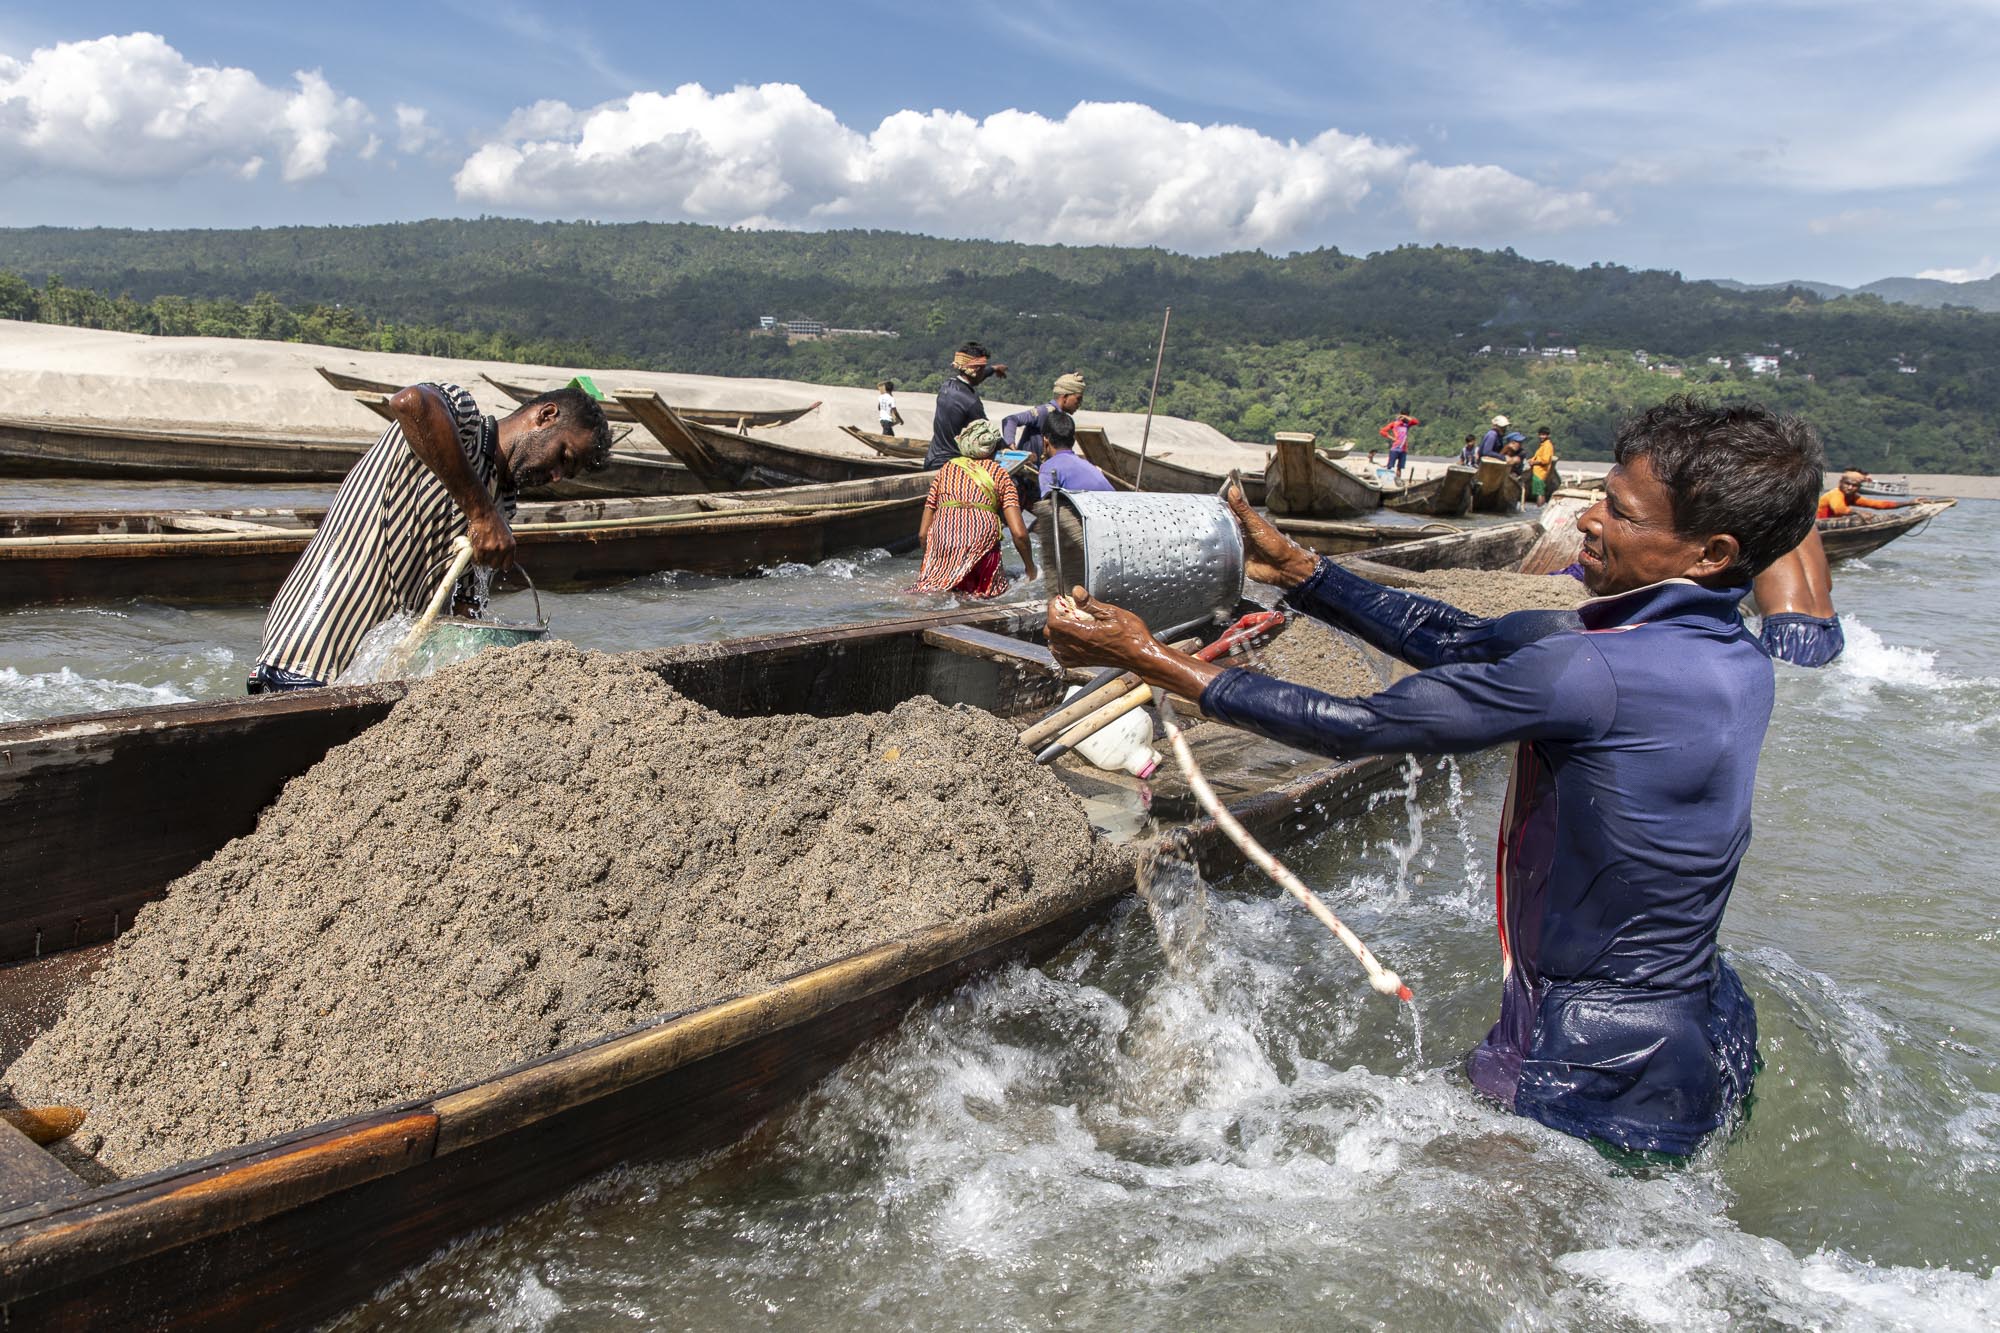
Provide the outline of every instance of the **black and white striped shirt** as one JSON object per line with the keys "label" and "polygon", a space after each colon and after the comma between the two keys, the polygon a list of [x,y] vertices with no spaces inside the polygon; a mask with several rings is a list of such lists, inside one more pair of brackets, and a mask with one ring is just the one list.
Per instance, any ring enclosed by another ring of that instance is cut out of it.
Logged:
{"label": "black and white striped shirt", "polygon": [[[347,475],[319,528],[282,586],[266,615],[260,663],[330,683],[351,663],[366,633],[396,611],[420,612],[434,593],[456,537],[467,532],[468,519],[437,476],[412,451],[400,425],[393,422]],[[461,386],[434,382],[453,416],[458,443],[474,473],[511,523],[516,510],[516,494],[500,490],[495,425]]]}

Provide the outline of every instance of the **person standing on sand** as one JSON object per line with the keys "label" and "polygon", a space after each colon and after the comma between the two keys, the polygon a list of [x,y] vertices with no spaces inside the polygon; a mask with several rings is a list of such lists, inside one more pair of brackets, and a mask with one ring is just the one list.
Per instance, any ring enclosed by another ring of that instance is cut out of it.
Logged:
{"label": "person standing on sand", "polygon": [[1530,462],[1529,498],[1538,506],[1545,506],[1557,477],[1555,468],[1557,457],[1549,428],[1538,428],[1538,444]]}
{"label": "person standing on sand", "polygon": [[1231,492],[1251,578],[1285,588],[1290,604],[1411,663],[1419,672],[1373,697],[1343,699],[1253,673],[1206,663],[1156,643],[1136,616],[1075,591],[1050,603],[1047,637],[1065,666],[1116,666],[1199,704],[1204,714],[1298,748],[1332,756],[1462,753],[1515,741],[1514,768],[1502,815],[1498,875],[1501,976],[1500,1019],[1466,1062],[1473,1086],[1515,1112],[1614,1150],[1684,1156],[1727,1121],[1749,1090],[1757,1061],[1755,1009],[1717,945],[1717,932],[1749,839],[1758,756],[1775,697],[1773,665],[1736,610],[1751,581],[1810,532],[1824,454],[1808,426],[1752,405],[1713,407],[1676,397],[1621,426],[1604,496],[1579,518],[1585,584],[1596,597],[1574,612],[1528,611],[1489,620],[1364,579],[1290,541]]}
{"label": "person standing on sand", "polygon": [[1072,415],[1078,410],[1086,389],[1085,381],[1079,373],[1071,372],[1059,377],[1054,384],[1052,397],[1047,403],[1003,417],[1000,426],[1005,448],[1026,450],[1030,462],[1039,462],[1045,455],[1043,448],[1046,424],[1051,414],[1057,412]]}
{"label": "person standing on sand", "polygon": [[1073,418],[1065,411],[1050,412],[1044,423],[1043,438],[1048,453],[1040,468],[1040,480],[1043,491],[1065,490],[1076,492],[1114,492],[1117,488],[1096,465],[1073,451],[1075,439]]}
{"label": "person standing on sand", "polygon": [[954,354],[952,374],[948,377],[936,396],[932,438],[925,455],[925,469],[940,469],[958,455],[958,436],[972,420],[986,420],[985,406],[976,389],[989,377],[1006,377],[1007,365],[991,363],[987,348],[976,342],[967,342]]}
{"label": "person standing on sand", "polygon": [[519,489],[543,486],[605,465],[611,445],[610,429],[596,400],[575,385],[535,396],[500,420],[482,414],[469,392],[451,383],[423,383],[404,388],[388,400],[396,418],[347,475],[320,525],[268,609],[257,667],[246,683],[248,694],[317,687],[331,682],[350,665],[366,633],[396,611],[419,613],[431,598],[458,535],[470,537],[475,564],[500,569],[512,564],[515,542],[510,526]]}
{"label": "person standing on sand", "polygon": [[1001,442],[1000,429],[982,417],[968,424],[957,439],[958,454],[936,473],[926,500],[919,534],[925,553],[915,591],[956,592],[975,598],[991,598],[1005,592],[1010,585],[1001,566],[1000,533],[1004,525],[1025,565],[1024,577],[1031,582],[1039,577],[1015,485],[1005,469],[992,460]]}
{"label": "person standing on sand", "polygon": [[1392,420],[1377,430],[1379,435],[1390,442],[1388,465],[1396,483],[1400,484],[1407,466],[1409,433],[1413,427],[1421,425],[1420,420],[1406,413],[1398,413]]}
{"label": "person standing on sand", "polygon": [[878,412],[879,434],[894,437],[896,425],[902,424],[902,419],[895,403],[893,382],[884,380],[878,384]]}

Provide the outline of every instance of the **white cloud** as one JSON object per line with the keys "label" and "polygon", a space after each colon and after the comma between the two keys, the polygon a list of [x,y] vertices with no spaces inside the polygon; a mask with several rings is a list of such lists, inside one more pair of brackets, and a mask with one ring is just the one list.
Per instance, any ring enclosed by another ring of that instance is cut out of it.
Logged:
{"label": "white cloud", "polygon": [[[1038,242],[1164,244],[1200,252],[1248,246],[1280,248],[1317,241],[1333,217],[1352,212],[1373,193],[1408,205],[1421,230],[1489,239],[1610,220],[1588,194],[1551,191],[1496,167],[1435,167],[1413,160],[1412,150],[1331,129],[1309,140],[1280,140],[1246,127],[1178,122],[1143,104],[1083,102],[1059,118],[1011,109],[981,119],[944,110],[895,112],[867,132],[848,127],[796,85],[771,83],[715,93],[691,83],[669,93],[641,92],[585,110],[549,101],[516,111],[494,139],[468,157],[453,183],[464,201],[552,213],[599,210],[624,216],[681,218],[728,225],[795,227],[880,225]],[[1450,198],[1450,186],[1479,207],[1462,211]]]}
{"label": "white cloud", "polygon": [[0,53],[0,178],[32,171],[51,171],[115,181],[165,180],[214,167],[253,177],[269,157],[280,161],[284,180],[298,181],[324,174],[334,150],[363,144],[369,115],[361,102],[339,95],[316,70],[296,73],[294,91],[268,86],[247,69],[191,63],[158,35],[143,32],[37,48],[24,61]]}
{"label": "white cloud", "polygon": [[1985,280],[2000,273],[2000,263],[1990,256],[1984,256],[1974,265],[1963,268],[1942,268],[1921,270],[1915,276],[1921,279],[1930,279],[1950,283],[1962,283]]}
{"label": "white cloud", "polygon": [[407,154],[420,153],[445,136],[429,123],[426,109],[398,103],[393,110],[397,131],[397,150]]}
{"label": "white cloud", "polygon": [[1523,232],[1547,232],[1612,223],[1616,215],[1597,204],[1590,193],[1553,191],[1495,165],[1436,166],[1420,162],[1411,167],[1403,186],[1403,199],[1420,233],[1436,236],[1494,236]]}
{"label": "white cloud", "polygon": [[1829,235],[1877,230],[1895,221],[1894,215],[1882,206],[1845,210],[1836,214],[1808,219],[1807,228],[1813,235]]}

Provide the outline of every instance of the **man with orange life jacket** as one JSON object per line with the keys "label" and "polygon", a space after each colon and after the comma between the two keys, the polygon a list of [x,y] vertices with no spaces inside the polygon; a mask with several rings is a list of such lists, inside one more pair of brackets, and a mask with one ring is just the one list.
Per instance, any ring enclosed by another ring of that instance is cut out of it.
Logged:
{"label": "man with orange life jacket", "polygon": [[1820,496],[1816,517],[1822,519],[1847,516],[1854,508],[1875,509],[1891,509],[1903,507],[1911,502],[1906,499],[1887,499],[1860,494],[1862,485],[1871,479],[1869,474],[1857,469],[1850,469],[1843,472],[1836,486]]}

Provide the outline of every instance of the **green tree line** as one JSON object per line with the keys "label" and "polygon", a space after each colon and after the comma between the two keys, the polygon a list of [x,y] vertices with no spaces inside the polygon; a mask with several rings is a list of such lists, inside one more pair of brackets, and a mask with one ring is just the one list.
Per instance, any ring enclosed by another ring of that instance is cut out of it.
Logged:
{"label": "green tree line", "polygon": [[[171,297],[171,329],[330,342],[472,356],[866,385],[885,377],[910,390],[937,388],[958,342],[977,337],[1013,367],[1004,394],[1033,399],[1064,370],[1089,378],[1091,407],[1142,410],[1162,308],[1175,310],[1158,408],[1252,441],[1289,428],[1363,440],[1398,409],[1424,418],[1418,447],[1445,453],[1499,411],[1528,431],[1549,425],[1567,457],[1605,457],[1620,418],[1684,387],[1722,398],[1756,398],[1809,418],[1838,462],[1882,470],[2000,472],[2000,316],[1890,304],[1870,295],[1826,300],[1804,289],[1738,292],[1668,272],[1536,262],[1510,252],[1407,246],[1361,258],[1326,249],[1278,258],[1253,251],[1198,259],[1161,250],[956,241],[883,232],[782,233],[672,224],[538,223],[492,217],[371,226],[196,231],[0,230],[0,264],[22,278],[0,292],[0,314],[27,297],[47,306],[50,276],[135,319]],[[900,337],[790,341],[756,331],[760,315],[897,331]],[[1487,346],[1576,347],[1575,361],[1476,354]],[[1747,353],[1778,355],[1778,377],[1749,375]],[[219,302],[212,329],[185,328],[186,311]],[[1685,369],[1678,380],[1634,359],[1639,350]]]}

